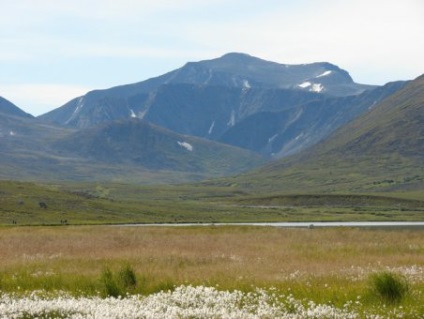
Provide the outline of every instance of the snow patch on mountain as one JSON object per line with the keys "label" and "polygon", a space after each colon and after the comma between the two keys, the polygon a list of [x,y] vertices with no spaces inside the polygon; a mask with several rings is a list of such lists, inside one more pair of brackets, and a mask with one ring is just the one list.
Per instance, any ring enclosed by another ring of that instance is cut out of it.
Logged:
{"label": "snow patch on mountain", "polygon": [[74,112],[74,114],[78,113],[82,108],[84,106],[84,102],[83,97],[80,97],[78,100],[76,108]]}
{"label": "snow patch on mountain", "polygon": [[313,85],[312,83],[312,89],[311,87],[310,91],[319,93],[320,92],[325,89],[324,88],[322,85],[323,84],[318,83],[314,83]]}
{"label": "snow patch on mountain", "polygon": [[325,88],[321,85],[323,84],[317,83],[315,83],[312,85],[312,89],[311,87],[310,91],[318,93],[319,93]]}
{"label": "snow patch on mountain", "polygon": [[298,86],[302,88],[306,88],[312,85],[311,82],[305,81],[307,82],[304,82],[298,85]]}
{"label": "snow patch on mountain", "polygon": [[322,84],[318,83],[312,83],[308,81],[305,81],[297,86],[304,89],[309,88],[309,91],[312,92],[320,93],[324,88]]}
{"label": "snow patch on mountain", "polygon": [[305,135],[304,134],[303,132],[301,133],[297,136],[296,136],[295,140],[298,140]]}
{"label": "snow patch on mountain", "polygon": [[181,142],[181,141],[176,142],[182,147],[191,152],[192,150],[193,152],[193,146],[190,144],[184,141]]}
{"label": "snow patch on mountain", "polygon": [[76,107],[73,113],[70,117],[65,123],[66,124],[68,124],[80,111],[83,108],[84,104],[84,97],[79,97],[76,104]]}
{"label": "snow patch on mountain", "polygon": [[215,121],[213,121],[210,126],[208,132],[209,135],[211,135],[213,131],[215,125]]}
{"label": "snow patch on mountain", "polygon": [[229,121],[227,122],[227,126],[234,126],[236,122],[235,116],[235,112],[234,109],[231,113],[231,115]]}
{"label": "snow patch on mountain", "polygon": [[278,134],[276,134],[274,135],[268,139],[268,143],[272,143],[275,139],[276,138],[278,137]]}
{"label": "snow patch on mountain", "polygon": [[329,70],[326,71],[321,74],[315,77],[317,78],[324,77],[329,75],[333,72]]}
{"label": "snow patch on mountain", "polygon": [[131,115],[130,113],[131,118],[136,118],[137,117],[133,109],[130,109],[130,111]]}

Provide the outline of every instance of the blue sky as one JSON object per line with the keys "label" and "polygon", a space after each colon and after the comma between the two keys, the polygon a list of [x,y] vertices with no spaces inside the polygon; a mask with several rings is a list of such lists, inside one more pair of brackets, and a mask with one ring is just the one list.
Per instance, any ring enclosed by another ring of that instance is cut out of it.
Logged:
{"label": "blue sky", "polygon": [[327,61],[335,64],[348,71],[357,83],[382,84],[390,81],[412,79],[424,73],[424,0],[263,0],[259,1],[239,0],[119,0],[0,0],[0,94],[33,115],[39,115],[62,105],[72,98],[82,95],[91,90],[141,81],[164,73],[182,66],[187,62],[214,58],[229,52],[241,52],[280,63],[293,64]]}

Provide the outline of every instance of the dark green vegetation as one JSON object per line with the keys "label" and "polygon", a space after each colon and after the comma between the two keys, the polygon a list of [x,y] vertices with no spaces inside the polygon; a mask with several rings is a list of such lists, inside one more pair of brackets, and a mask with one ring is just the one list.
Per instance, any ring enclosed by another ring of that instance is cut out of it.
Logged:
{"label": "dark green vegetation", "polygon": [[137,277],[133,269],[130,265],[126,265],[121,267],[121,268],[118,272],[114,274],[109,268],[104,269],[101,276],[101,280],[103,287],[103,292],[102,292],[104,296],[111,296],[113,297],[124,296],[128,293],[133,292],[137,284]]}
{"label": "dark green vegetation", "polygon": [[401,276],[386,271],[381,273],[374,274],[371,278],[371,282],[372,292],[382,299],[385,303],[386,302],[390,304],[399,303],[407,294],[409,290],[409,285],[406,279]]}

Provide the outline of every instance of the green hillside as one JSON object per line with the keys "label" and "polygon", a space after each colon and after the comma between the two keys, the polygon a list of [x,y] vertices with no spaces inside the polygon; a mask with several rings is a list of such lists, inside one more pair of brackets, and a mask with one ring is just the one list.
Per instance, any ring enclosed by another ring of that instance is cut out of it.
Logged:
{"label": "green hillside", "polygon": [[315,147],[293,157],[274,162],[262,168],[237,177],[226,179],[224,183],[234,184],[242,188],[264,192],[304,193],[309,192],[351,192],[409,190],[424,189],[424,76],[421,76],[396,93],[375,106],[372,110],[338,130],[328,139]]}

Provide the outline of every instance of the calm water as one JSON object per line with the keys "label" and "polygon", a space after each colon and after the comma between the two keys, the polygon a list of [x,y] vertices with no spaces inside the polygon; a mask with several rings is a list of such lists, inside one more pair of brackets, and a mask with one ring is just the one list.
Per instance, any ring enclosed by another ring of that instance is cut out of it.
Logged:
{"label": "calm water", "polygon": [[424,222],[403,222],[399,221],[388,222],[383,221],[379,222],[282,222],[260,223],[182,223],[144,224],[130,224],[118,225],[116,226],[135,227],[176,227],[199,226],[228,226],[232,225],[237,226],[265,226],[270,227],[303,228],[326,227],[397,227],[424,227]]}

